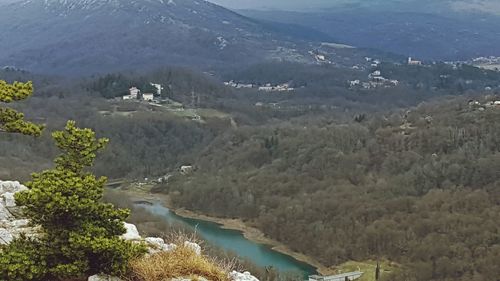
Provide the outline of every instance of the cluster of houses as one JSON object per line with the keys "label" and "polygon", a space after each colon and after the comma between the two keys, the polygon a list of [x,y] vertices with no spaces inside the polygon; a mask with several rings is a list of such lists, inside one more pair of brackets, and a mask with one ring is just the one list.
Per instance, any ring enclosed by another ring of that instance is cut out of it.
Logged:
{"label": "cluster of houses", "polygon": [[[122,97],[123,100],[140,100],[150,102],[154,102],[155,100],[155,94],[153,93],[142,93],[141,90],[136,87],[131,87],[129,90],[129,94]],[[157,91],[156,94],[157,97],[161,97],[161,93],[164,88],[159,84],[151,83],[150,82],[151,86],[155,87]]]}
{"label": "cluster of houses", "polygon": [[[187,176],[191,174],[195,171],[195,167],[191,165],[183,165],[178,169],[178,173],[179,173],[184,176]],[[170,173],[160,177],[156,180],[156,183],[166,183],[168,184],[170,179],[174,176],[174,175]],[[146,181],[149,179],[145,179]]]}
{"label": "cluster of houses", "polygon": [[325,54],[319,53],[312,51],[307,52],[314,58],[317,63],[324,64],[332,64],[332,61],[331,61],[327,58]]}
{"label": "cluster of houses", "polygon": [[400,82],[398,80],[388,79],[382,76],[382,74],[380,70],[375,70],[375,71],[369,74],[368,76],[368,80],[367,82],[363,82],[358,79],[349,81],[349,85],[351,89],[356,88],[371,89],[378,88],[382,87],[387,88],[398,86]]}
{"label": "cluster of houses", "polygon": [[489,57],[480,57],[472,59],[470,62],[466,62],[474,66],[485,69],[490,70],[496,71],[500,71],[500,57],[491,56]]}
{"label": "cluster of houses", "polygon": [[232,80],[228,82],[224,82],[224,85],[239,89],[252,88],[256,87],[255,86],[254,84],[248,84],[235,82]]}
{"label": "cluster of houses", "polygon": [[266,85],[260,86],[253,84],[247,84],[231,81],[227,82],[224,82],[224,85],[232,87],[239,89],[250,89],[254,88],[260,91],[267,92],[288,92],[296,90],[294,88],[290,86],[290,83],[285,83],[274,85],[270,83],[268,83],[264,84]]}
{"label": "cluster of houses", "polygon": [[273,85],[269,83],[266,84],[266,85],[258,87],[259,92],[260,91],[269,92],[286,92],[293,91],[296,90],[292,87],[291,87],[289,83],[285,83],[276,85]]}
{"label": "cluster of houses", "polygon": [[378,59],[374,59],[370,57],[365,57],[366,62],[370,63],[371,67],[375,68],[379,66],[381,63],[382,62]]}
{"label": "cluster of houses", "polygon": [[500,109],[500,100],[493,101],[489,101],[484,103],[482,103],[476,100],[469,100],[468,104],[472,109],[476,109],[480,111],[483,111],[489,108]]}
{"label": "cluster of houses", "polygon": [[500,64],[500,57],[492,56],[488,56],[490,57],[479,57],[472,59],[472,63],[481,63],[496,64]]}

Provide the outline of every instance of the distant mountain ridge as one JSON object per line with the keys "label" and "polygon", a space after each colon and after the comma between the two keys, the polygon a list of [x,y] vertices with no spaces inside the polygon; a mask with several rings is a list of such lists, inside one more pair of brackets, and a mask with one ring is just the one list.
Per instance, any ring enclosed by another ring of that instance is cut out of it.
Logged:
{"label": "distant mountain ridge", "polygon": [[500,24],[500,17],[482,13],[455,13],[448,7],[448,14],[443,13],[439,7],[444,3],[435,3],[435,12],[412,11],[408,8],[400,10],[397,6],[384,10],[380,7],[374,8],[367,8],[363,6],[347,6],[337,9],[327,9],[323,11],[313,12],[254,11],[248,10],[239,12],[246,16],[262,20],[269,18],[282,23],[299,23],[304,26],[325,33],[343,43],[364,48],[373,48],[395,53],[406,56],[412,56],[427,60],[464,60],[480,56],[500,56],[500,52],[496,47],[500,42],[500,32],[498,28]]}
{"label": "distant mountain ridge", "polygon": [[62,74],[88,74],[121,70],[147,68],[169,64],[193,65],[198,67],[240,63],[250,63],[275,58],[282,58],[290,55],[296,60],[305,60],[297,50],[296,42],[256,21],[209,2],[193,0],[40,0],[25,0],[0,5],[0,50],[0,65],[9,65],[38,72]]}
{"label": "distant mountain ridge", "polygon": [[285,11],[314,12],[351,7],[366,8],[377,9],[381,11],[396,11],[438,13],[448,13],[452,11],[459,11],[467,13],[474,12],[480,12],[488,14],[500,14],[500,2],[497,0],[368,0],[293,0],[254,0],[250,1],[244,0],[209,0],[212,2],[234,9],[249,9],[265,11]]}

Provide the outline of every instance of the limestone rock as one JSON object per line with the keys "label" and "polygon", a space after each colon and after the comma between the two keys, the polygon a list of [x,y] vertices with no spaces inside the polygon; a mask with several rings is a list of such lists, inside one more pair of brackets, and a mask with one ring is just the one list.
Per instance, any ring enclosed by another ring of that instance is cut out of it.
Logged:
{"label": "limestone rock", "polygon": [[117,277],[114,277],[106,275],[93,275],[95,276],[90,276],[88,279],[88,281],[123,281],[123,280]]}
{"label": "limestone rock", "polygon": [[126,233],[121,236],[122,239],[127,240],[141,240],[142,238],[139,234],[139,233],[136,226],[132,224],[126,223],[124,223],[124,225],[126,229]]}
{"label": "limestone rock", "polygon": [[173,250],[176,249],[177,245],[173,244],[166,244],[162,238],[150,237],[144,239],[146,243],[150,246],[149,249],[149,253],[152,254],[157,253],[161,251],[168,252]]}
{"label": "limestone rock", "polygon": [[9,193],[16,193],[22,191],[27,190],[27,187],[26,187],[18,182],[19,181],[0,181],[0,194]]}
{"label": "limestone rock", "polygon": [[29,225],[29,220],[27,219],[15,219],[17,220],[13,220],[7,223],[6,225],[11,227],[12,228],[27,228]]}
{"label": "limestone rock", "polygon": [[13,234],[12,233],[9,229],[5,228],[0,228],[0,244],[9,244],[14,238]]}
{"label": "limestone rock", "polygon": [[11,213],[9,211],[5,206],[3,202],[0,197],[0,226],[2,222],[5,221],[13,219],[13,217]]}
{"label": "limestone rock", "polygon": [[197,255],[201,255],[201,247],[197,244],[192,242],[186,241],[184,242],[184,246],[193,250]]}
{"label": "limestone rock", "polygon": [[9,207],[15,207],[16,205],[14,195],[15,194],[10,192],[6,192],[0,196],[2,197],[2,198],[4,202],[4,206],[8,208]]}
{"label": "limestone rock", "polygon": [[255,277],[253,276],[248,272],[241,273],[234,271],[230,273],[230,276],[231,280],[236,281],[260,281]]}
{"label": "limestone rock", "polygon": [[29,220],[23,219],[17,219],[14,211],[16,210],[16,206],[14,197],[15,193],[26,190],[27,188],[16,181],[0,181],[0,244],[9,244],[14,238],[18,237],[21,233],[25,233],[29,236],[36,235],[36,229],[29,227]]}

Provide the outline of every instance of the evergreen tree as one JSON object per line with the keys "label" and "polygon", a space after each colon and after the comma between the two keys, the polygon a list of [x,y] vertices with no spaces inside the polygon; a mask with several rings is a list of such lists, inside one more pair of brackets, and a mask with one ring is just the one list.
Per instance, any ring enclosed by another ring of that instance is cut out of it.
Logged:
{"label": "evergreen tree", "polygon": [[[6,260],[0,260],[0,264],[8,267],[0,269],[0,280],[55,280],[67,278],[82,277],[98,273],[121,274],[125,272],[130,259],[144,253],[144,247],[124,240],[119,237],[125,230],[123,223],[129,214],[129,210],[117,209],[111,204],[103,203],[102,199],[106,177],[97,178],[85,170],[92,165],[97,153],[107,144],[108,139],[97,139],[93,130],[77,128],[74,121],[69,121],[64,131],[53,132],[53,137],[59,149],[64,153],[55,159],[56,168],[32,175],[33,180],[27,183],[28,191],[16,194],[16,203],[23,208],[24,212],[32,223],[40,226],[43,234],[35,240],[23,238],[5,249]],[[34,249],[33,244],[37,245],[37,255],[30,255],[42,262],[43,266],[34,267],[31,257],[19,257],[22,248]]]}
{"label": "evergreen tree", "polygon": [[[26,135],[39,136],[43,130],[43,126],[32,123],[24,120],[24,114],[10,108],[0,107],[0,132],[21,133]],[[0,79],[0,102],[5,103],[9,103],[26,99],[33,94],[33,87],[32,82],[23,83],[19,82],[15,82],[11,85]]]}

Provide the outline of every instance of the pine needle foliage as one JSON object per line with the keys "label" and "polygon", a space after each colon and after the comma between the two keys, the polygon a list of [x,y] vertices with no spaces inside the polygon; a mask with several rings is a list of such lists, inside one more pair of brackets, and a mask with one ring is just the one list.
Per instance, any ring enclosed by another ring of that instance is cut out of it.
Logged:
{"label": "pine needle foliage", "polygon": [[[38,125],[24,120],[24,114],[13,109],[4,107],[0,107],[0,132],[17,133],[34,136],[40,136],[44,127],[43,125]],[[22,82],[15,82],[10,84],[0,79],[0,103],[11,103],[17,101],[24,100],[33,94],[33,87],[32,82],[20,83]]]}
{"label": "pine needle foliage", "polygon": [[[55,159],[55,168],[32,175],[32,181],[26,183],[28,190],[16,194],[16,203],[23,208],[24,214],[36,225],[41,226],[42,234],[36,241],[39,250],[35,256],[42,259],[44,264],[43,272],[37,267],[36,275],[24,266],[32,264],[29,256],[8,260],[13,262],[21,260],[21,264],[8,264],[7,270],[0,268],[0,279],[8,277],[8,280],[61,280],[69,278],[79,278],[98,273],[121,275],[126,273],[129,260],[139,256],[145,252],[145,246],[123,240],[119,236],[125,233],[124,221],[129,215],[129,210],[119,209],[102,201],[106,177],[98,178],[86,170],[92,165],[98,151],[104,148],[108,141],[107,139],[97,139],[93,130],[77,128],[74,121],[69,121],[64,130],[52,133],[54,140],[63,153]],[[35,242],[26,239],[12,244],[5,249],[3,254],[10,256],[17,253],[19,247],[26,247]],[[10,269],[17,270],[15,277]]]}

